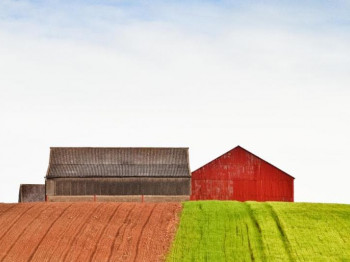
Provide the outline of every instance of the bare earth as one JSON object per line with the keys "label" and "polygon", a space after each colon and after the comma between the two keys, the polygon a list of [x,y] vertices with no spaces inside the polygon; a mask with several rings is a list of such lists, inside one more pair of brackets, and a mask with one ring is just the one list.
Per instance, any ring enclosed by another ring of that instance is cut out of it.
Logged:
{"label": "bare earth", "polygon": [[163,261],[173,239],[182,205],[178,203],[23,203],[21,204],[0,204],[0,261],[117,261]]}

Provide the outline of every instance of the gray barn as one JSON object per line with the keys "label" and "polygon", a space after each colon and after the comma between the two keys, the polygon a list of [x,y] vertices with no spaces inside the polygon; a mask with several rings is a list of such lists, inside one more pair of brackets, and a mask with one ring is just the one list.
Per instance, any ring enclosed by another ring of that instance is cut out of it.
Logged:
{"label": "gray barn", "polygon": [[19,194],[19,198],[18,202],[44,202],[45,200],[45,185],[43,184],[22,184],[20,185]]}
{"label": "gray barn", "polygon": [[49,165],[46,177],[46,193],[48,197],[53,196],[75,196],[98,195],[112,195],[116,196],[139,195],[171,196],[190,195],[190,184],[191,176],[189,162],[188,148],[59,148],[55,147],[50,149],[50,158]]}

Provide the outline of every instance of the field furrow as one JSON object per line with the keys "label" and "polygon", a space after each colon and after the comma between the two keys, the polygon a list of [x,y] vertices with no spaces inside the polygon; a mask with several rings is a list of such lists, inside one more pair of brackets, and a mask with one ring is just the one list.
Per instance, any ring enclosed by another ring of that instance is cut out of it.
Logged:
{"label": "field furrow", "polygon": [[0,204],[0,217],[8,211],[17,206],[15,205],[17,204]]}
{"label": "field furrow", "polygon": [[[55,215],[56,216],[55,218],[51,218],[49,223],[45,223],[45,221],[41,221],[42,226],[43,226],[41,231],[45,233],[40,237],[40,241],[36,245],[32,245],[35,247],[34,248],[28,259],[29,262],[32,261],[37,251],[41,245],[46,239],[46,237],[49,233],[55,224],[65,213],[70,207],[73,204],[65,205],[67,204],[63,204],[61,205],[57,205]],[[38,235],[35,235],[35,237],[38,237]],[[57,211],[57,215],[56,213]]]}
{"label": "field furrow", "polygon": [[[114,212],[114,204],[108,203],[101,203],[96,211],[85,224],[82,231],[77,235],[75,240],[72,244],[70,250],[67,254],[65,261],[88,261],[91,255],[94,250],[96,243],[99,239],[99,236],[111,218],[111,216]],[[75,250],[79,250],[81,252],[72,252]]]}
{"label": "field furrow", "polygon": [[[268,203],[223,201],[197,201],[183,203],[183,210],[180,204],[172,203],[38,203],[11,205],[0,205],[0,261],[99,261],[176,261],[345,261],[350,260],[350,205],[267,202]],[[176,230],[181,209],[181,220],[171,249],[166,257],[167,252]]]}
{"label": "field furrow", "polygon": [[264,255],[261,241],[257,241],[260,236],[259,230],[251,216],[249,210],[245,204],[240,202],[201,201],[197,202],[185,202],[181,217],[179,228],[171,252],[168,257],[168,261],[249,261],[254,260],[259,261],[263,259]]}
{"label": "field furrow", "polygon": [[16,243],[19,238],[26,228],[30,226],[33,221],[40,216],[42,211],[46,209],[42,206],[39,206],[35,205],[30,207],[24,212],[22,212],[5,232],[2,237],[0,241],[1,251],[0,256],[0,260],[4,260],[8,254],[8,253]]}
{"label": "field furrow", "polygon": [[[111,223],[112,219],[115,218],[116,215],[118,211],[122,204],[121,203],[114,207],[113,207],[114,209],[112,213],[109,218],[108,222],[103,225],[103,228],[100,233],[97,239],[97,241],[95,241],[93,249],[89,257],[90,258],[85,261],[93,261],[94,258],[96,254],[98,246],[101,245],[102,237],[103,236],[106,234],[108,227]],[[119,216],[119,213],[118,214]]]}
{"label": "field furrow", "polygon": [[105,229],[103,234],[100,239],[95,251],[94,255],[92,256],[91,261],[108,261],[113,251],[113,247],[121,229],[124,225],[127,219],[127,218],[134,206],[131,204],[125,203],[121,203],[117,211]]}
{"label": "field furrow", "polygon": [[271,203],[283,226],[284,230],[288,236],[291,252],[295,257],[296,260],[315,261],[345,261],[350,260],[350,205],[294,203],[288,206],[282,203]]}
{"label": "field furrow", "polygon": [[288,236],[286,233],[283,225],[280,218],[279,217],[276,213],[273,206],[272,205],[267,203],[265,206],[269,209],[270,215],[274,220],[278,229],[279,234],[283,244],[284,249],[284,253],[288,255],[288,257],[289,261],[293,261],[295,260],[293,257],[293,253],[291,249],[290,244],[288,237]]}
{"label": "field furrow", "polygon": [[134,253],[135,253],[133,261],[138,261],[137,259],[139,254],[139,250],[140,242],[143,237],[144,232],[146,227],[149,222],[153,212],[157,205],[155,204],[152,208],[146,220],[142,226],[141,229],[140,234],[139,232],[138,237],[136,245],[136,249]]}
{"label": "field furrow", "polygon": [[[94,206],[89,206],[85,203],[73,203],[56,222],[51,228],[38,248],[31,261],[45,261],[58,260],[66,249],[68,249],[71,240],[74,236],[77,230],[87,218],[93,210],[92,208],[97,208]],[[70,205],[67,203],[58,203],[64,205]]]}
{"label": "field furrow", "polygon": [[181,210],[181,204],[169,203],[156,204],[148,203],[31,203],[29,204],[16,204],[11,206],[6,204],[0,204],[1,215],[0,220],[0,232],[2,236],[0,240],[0,261],[40,261],[96,261],[100,262],[107,261],[163,261],[175,233],[178,214]]}
{"label": "field furrow", "polygon": [[[50,223],[46,223],[46,221],[54,221],[62,214],[62,210],[64,210],[64,206],[51,206],[48,208],[43,208],[41,212],[30,222],[18,236],[17,240],[13,244],[3,261],[26,261],[30,260],[32,255],[35,251],[36,247],[40,245],[41,240],[51,226]],[[23,259],[23,257],[28,257],[28,259]],[[30,240],[30,246],[28,244]]]}
{"label": "field furrow", "polygon": [[198,201],[196,202],[185,202],[178,230],[170,252],[167,258],[167,261],[264,261],[350,261],[350,205],[270,202],[264,203],[253,202],[217,201]]}
{"label": "field furrow", "polygon": [[110,251],[108,257],[108,261],[112,261],[113,255],[114,253],[118,252],[122,244],[122,242],[124,239],[125,232],[128,226],[131,226],[132,213],[134,212],[134,209],[138,207],[139,209],[139,206],[135,204],[133,204],[133,205],[128,212],[122,224],[118,229],[116,233],[113,241],[111,246],[110,247]]}
{"label": "field furrow", "polygon": [[11,212],[7,212],[1,217],[0,224],[0,244],[2,239],[7,233],[16,223],[22,216],[32,208],[34,207],[33,203],[28,205],[18,205],[11,209]]}
{"label": "field furrow", "polygon": [[[153,261],[162,261],[164,258],[164,249],[163,245],[157,245],[152,242],[156,239],[159,240],[163,239],[162,243],[169,243],[169,241],[165,238],[168,233],[166,229],[157,236],[158,228],[167,228],[166,225],[171,226],[171,223],[167,213],[173,212],[170,208],[166,209],[162,207],[162,204],[158,204],[158,205],[154,207],[152,214],[149,218],[147,225],[144,226],[142,232],[138,241],[138,245],[136,253],[135,261],[144,261],[144,259],[148,257],[148,254],[161,254],[158,258],[155,256]],[[167,222],[163,223],[165,219]]]}
{"label": "field furrow", "polygon": [[276,218],[272,215],[271,211],[271,207],[265,203],[247,202],[247,207],[248,205],[251,211],[251,215],[254,219],[255,223],[258,224],[260,236],[259,238],[262,244],[264,254],[265,258],[267,258],[271,261],[291,261],[290,254],[282,236],[280,229],[276,221]]}
{"label": "field furrow", "polygon": [[72,250],[72,245],[77,241],[78,237],[84,229],[85,224],[91,219],[91,216],[95,214],[101,206],[101,205],[94,204],[92,208],[90,210],[79,222],[74,225],[76,226],[70,230],[72,230],[70,236],[70,238],[66,238],[67,241],[65,246],[66,246],[62,251],[60,257],[57,253],[54,257],[59,257],[59,260],[64,261],[68,261],[70,260],[66,260],[66,258],[71,250]]}
{"label": "field furrow", "polygon": [[111,256],[111,261],[133,261],[133,255],[136,249],[137,238],[139,235],[143,224],[147,219],[151,210],[149,204],[145,205],[136,205],[134,210],[131,213],[128,219],[129,220],[122,234],[119,235],[119,239],[117,246]]}

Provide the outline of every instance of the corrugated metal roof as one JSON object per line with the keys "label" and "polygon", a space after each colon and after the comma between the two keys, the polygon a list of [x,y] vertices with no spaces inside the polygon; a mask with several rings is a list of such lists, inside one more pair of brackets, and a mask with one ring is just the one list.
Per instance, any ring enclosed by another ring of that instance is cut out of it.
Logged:
{"label": "corrugated metal roof", "polygon": [[58,148],[51,148],[49,168],[48,167],[47,178],[72,177],[190,177],[190,173],[188,152],[188,148]]}

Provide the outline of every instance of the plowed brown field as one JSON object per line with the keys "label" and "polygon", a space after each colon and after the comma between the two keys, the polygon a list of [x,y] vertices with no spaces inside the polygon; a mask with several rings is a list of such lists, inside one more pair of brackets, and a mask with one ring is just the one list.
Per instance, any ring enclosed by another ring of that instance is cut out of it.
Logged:
{"label": "plowed brown field", "polygon": [[0,204],[0,261],[96,261],[163,261],[174,236],[181,206],[179,203],[25,203],[21,204]]}

